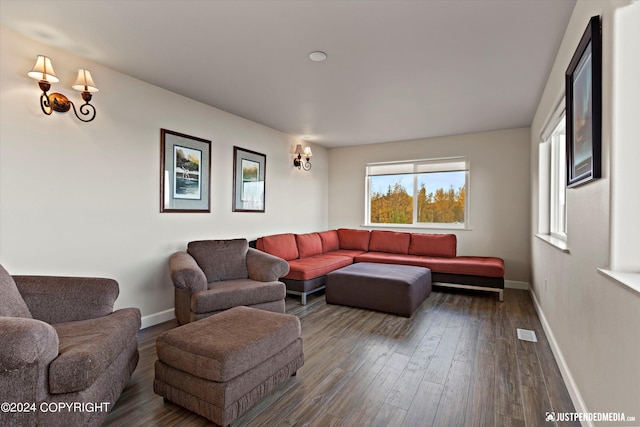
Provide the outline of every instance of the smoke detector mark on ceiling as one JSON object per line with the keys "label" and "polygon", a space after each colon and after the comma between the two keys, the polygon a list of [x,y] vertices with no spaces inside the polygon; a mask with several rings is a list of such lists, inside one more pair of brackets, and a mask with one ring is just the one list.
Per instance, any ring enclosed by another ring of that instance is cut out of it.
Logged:
{"label": "smoke detector mark on ceiling", "polygon": [[325,52],[319,51],[314,51],[309,54],[309,57],[312,61],[317,62],[321,62],[327,59],[327,55]]}

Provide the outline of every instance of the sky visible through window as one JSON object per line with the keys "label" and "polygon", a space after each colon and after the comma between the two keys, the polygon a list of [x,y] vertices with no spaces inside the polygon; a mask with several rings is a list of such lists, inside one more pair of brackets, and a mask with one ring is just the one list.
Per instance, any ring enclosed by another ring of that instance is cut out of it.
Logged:
{"label": "sky visible through window", "polygon": [[[464,171],[456,172],[445,172],[423,173],[418,175],[418,190],[424,182],[427,193],[434,193],[438,189],[448,190],[452,187],[456,190],[465,186],[466,175]],[[413,174],[402,174],[396,175],[370,176],[370,193],[386,193],[390,186],[392,188],[396,183],[400,183],[410,195],[414,193],[413,184]]]}

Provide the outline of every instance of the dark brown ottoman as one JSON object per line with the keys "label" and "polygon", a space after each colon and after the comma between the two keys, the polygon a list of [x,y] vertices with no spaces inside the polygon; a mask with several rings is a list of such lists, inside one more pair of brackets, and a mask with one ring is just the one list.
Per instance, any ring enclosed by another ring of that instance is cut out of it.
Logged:
{"label": "dark brown ottoman", "polygon": [[327,274],[326,289],[326,302],[330,304],[336,304],[375,310],[409,317],[431,293],[431,270],[427,268],[393,264],[371,263],[364,262],[353,264]]}
{"label": "dark brown ottoman", "polygon": [[240,306],[166,332],[157,339],[156,345],[158,357],[155,366],[154,392],[168,400],[196,413],[222,426],[226,426],[244,413],[275,387],[296,373],[303,364],[303,345],[299,318],[295,316]]}

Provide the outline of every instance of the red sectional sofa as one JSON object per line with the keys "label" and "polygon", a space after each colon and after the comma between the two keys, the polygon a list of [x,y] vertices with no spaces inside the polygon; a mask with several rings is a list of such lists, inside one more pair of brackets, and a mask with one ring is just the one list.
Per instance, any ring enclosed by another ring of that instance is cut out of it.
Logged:
{"label": "red sectional sofa", "polygon": [[455,234],[429,234],[341,228],[322,232],[299,234],[288,233],[261,237],[256,240],[257,249],[284,259],[289,263],[290,271],[282,280],[286,285],[288,293],[302,296],[302,304],[306,304],[306,296],[324,288],[327,273],[357,262],[367,262],[410,265],[430,268],[434,285],[484,290],[498,292],[500,301],[503,301],[504,277],[504,263],[502,259],[494,257],[470,256],[457,256],[457,239]]}

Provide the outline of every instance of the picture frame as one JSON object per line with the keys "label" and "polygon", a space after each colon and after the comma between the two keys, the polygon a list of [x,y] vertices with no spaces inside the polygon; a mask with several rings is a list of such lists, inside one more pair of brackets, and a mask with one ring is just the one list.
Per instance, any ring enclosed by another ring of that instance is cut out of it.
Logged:
{"label": "picture frame", "polygon": [[160,149],[160,213],[182,212],[205,213],[210,212],[211,146],[212,141],[161,128]]}
{"label": "picture frame", "polygon": [[602,48],[600,24],[600,16],[594,16],[590,20],[577,48],[567,69],[565,77],[566,91],[566,115],[567,119],[566,136],[567,188],[571,188],[579,186],[601,177],[601,163],[602,97]]}
{"label": "picture frame", "polygon": [[264,154],[234,146],[233,149],[233,187],[232,208],[233,212],[252,212],[265,213],[266,176],[266,155]]}

